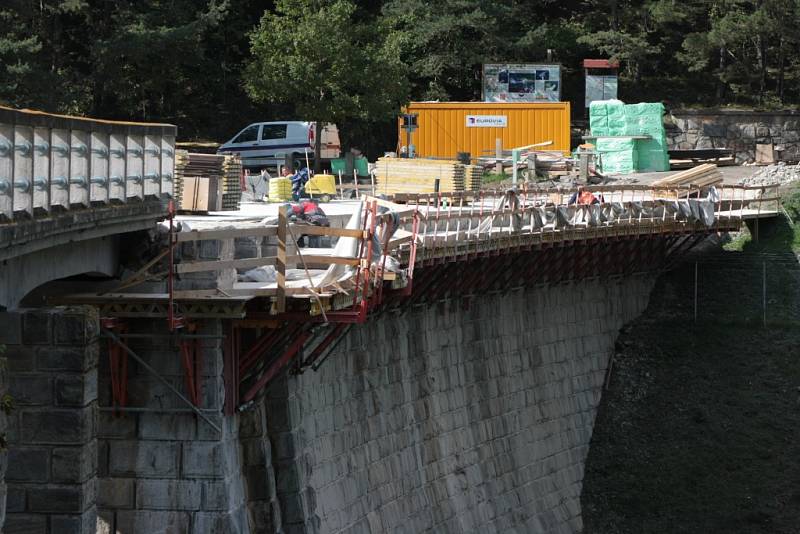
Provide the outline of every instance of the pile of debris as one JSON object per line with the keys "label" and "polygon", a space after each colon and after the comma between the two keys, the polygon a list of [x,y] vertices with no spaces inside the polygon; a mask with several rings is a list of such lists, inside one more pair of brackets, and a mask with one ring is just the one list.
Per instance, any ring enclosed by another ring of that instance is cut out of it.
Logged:
{"label": "pile of debris", "polygon": [[800,163],[795,165],[789,165],[783,162],[761,168],[751,176],[738,181],[740,185],[751,186],[757,186],[779,184],[785,185],[795,182],[800,181]]}

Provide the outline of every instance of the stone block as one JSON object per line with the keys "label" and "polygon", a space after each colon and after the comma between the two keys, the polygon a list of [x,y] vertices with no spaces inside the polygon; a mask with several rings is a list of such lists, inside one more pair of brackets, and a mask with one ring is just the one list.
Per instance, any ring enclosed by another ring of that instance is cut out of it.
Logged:
{"label": "stone block", "polygon": [[5,510],[7,513],[24,512],[26,505],[26,494],[25,487],[12,484],[8,484],[6,496]]}
{"label": "stone block", "polygon": [[197,419],[197,440],[206,441],[218,441],[222,438],[229,437],[236,437],[236,431],[234,418],[208,412],[204,414],[216,427],[222,429],[222,434],[211,426],[204,419]]}
{"label": "stone block", "polygon": [[95,510],[90,510],[82,514],[66,516],[62,515],[55,515],[50,517],[50,533],[77,534],[96,534],[98,518]]}
{"label": "stone block", "polygon": [[221,481],[208,481],[203,483],[202,494],[202,504],[201,509],[205,511],[226,511],[232,508],[231,503],[233,500],[229,497],[230,493],[228,484]]}
{"label": "stone block", "polygon": [[43,515],[36,515],[16,513],[9,513],[6,517],[5,523],[2,530],[4,534],[42,534],[47,532],[47,516]]}
{"label": "stone block", "polygon": [[38,373],[12,373],[9,378],[9,389],[8,393],[13,397],[15,404],[22,406],[49,405],[53,404],[53,379],[51,375]]}
{"label": "stone block", "polygon": [[53,486],[29,488],[28,493],[28,510],[32,512],[72,512],[79,513],[84,511],[84,500],[81,486],[70,485],[58,487]]}
{"label": "stone block", "polygon": [[702,126],[702,135],[709,137],[726,137],[726,127],[724,124],[716,123],[704,122]]}
{"label": "stone block", "polygon": [[222,250],[222,241],[216,240],[206,240],[200,241],[199,252],[200,258],[209,260],[221,258]]}
{"label": "stone block", "polygon": [[0,344],[5,345],[17,345],[22,343],[22,317],[19,313],[13,312],[0,312]]}
{"label": "stone block", "polygon": [[22,442],[34,444],[79,444],[87,441],[92,431],[92,412],[90,408],[69,410],[28,410],[22,411],[20,429]]}
{"label": "stone block", "polygon": [[173,510],[199,510],[201,505],[202,482],[196,481],[168,480],[138,480],[136,484],[136,506],[140,509]]}
{"label": "stone block", "polygon": [[243,464],[245,466],[251,466],[263,464],[265,460],[265,456],[262,445],[262,441],[258,439],[249,439],[241,441]]}
{"label": "stone block", "polygon": [[23,316],[22,327],[22,343],[26,345],[48,345],[52,343],[52,314],[45,312],[26,311]]}
{"label": "stone block", "polygon": [[113,476],[164,477],[174,477],[178,475],[179,469],[180,444],[171,442],[141,441],[116,441],[109,446],[109,474]]}
{"label": "stone block", "polygon": [[[153,408],[186,408],[186,405],[164,384],[150,375],[145,373],[138,376],[134,375],[129,378],[128,385],[128,397],[131,403],[135,404],[144,405]],[[179,391],[183,391],[183,386],[184,380],[182,376],[165,376],[166,380]],[[106,376],[103,376],[103,380],[107,380]],[[109,388],[102,388],[105,390],[111,389]]]}
{"label": "stone block", "polygon": [[97,368],[88,371],[80,375],[65,375],[57,378],[55,382],[55,401],[58,406],[85,406],[97,400]]}
{"label": "stone block", "polygon": [[258,465],[247,468],[246,472],[246,477],[248,501],[261,500],[268,498],[269,492],[267,470],[264,465]]}
{"label": "stone block", "polygon": [[33,371],[36,369],[36,348],[24,346],[16,346],[6,345],[5,351],[3,356],[6,360],[7,370],[11,373]]}
{"label": "stone block", "polygon": [[91,334],[90,322],[84,314],[58,314],[53,316],[53,326],[54,340],[55,344],[60,345],[80,346],[85,345]]}
{"label": "stone block", "polygon": [[60,448],[54,448],[52,452],[52,481],[62,483],[82,483],[97,475],[98,452],[96,439],[89,443],[80,447]]}
{"label": "stone block", "polygon": [[197,417],[193,414],[188,413],[184,414],[175,414],[141,413],[139,417],[138,431],[140,439],[171,440],[193,440],[196,436]]}
{"label": "stone block", "polygon": [[117,512],[116,528],[118,533],[145,534],[160,534],[187,533],[191,532],[190,513],[174,511],[121,510]]}
{"label": "stone block", "polygon": [[41,347],[36,351],[37,369],[47,371],[75,371],[79,372],[91,367],[91,358],[87,358],[86,350],[82,348],[67,348]]}
{"label": "stone block", "polygon": [[242,507],[232,512],[228,513],[200,512],[193,514],[193,534],[215,534],[224,532],[228,533],[251,532],[245,507]]}
{"label": "stone block", "polygon": [[200,442],[188,442],[183,444],[182,469],[183,476],[203,478],[211,477],[216,478],[223,478],[237,469],[238,463],[236,458],[238,446],[238,442],[231,441],[222,443]]}
{"label": "stone block", "polygon": [[5,477],[6,481],[33,482],[46,482],[50,480],[50,449],[44,448],[32,448],[21,446],[12,446],[8,452],[8,462]]}
{"label": "stone block", "polygon": [[98,421],[97,436],[100,438],[109,438],[120,439],[135,438],[137,434],[137,423],[138,417],[131,414],[122,413],[116,416],[113,412],[104,410],[98,412]]}
{"label": "stone block", "polygon": [[134,507],[134,497],[135,479],[129,478],[100,478],[98,481],[98,506],[102,508],[123,509],[130,509]]}

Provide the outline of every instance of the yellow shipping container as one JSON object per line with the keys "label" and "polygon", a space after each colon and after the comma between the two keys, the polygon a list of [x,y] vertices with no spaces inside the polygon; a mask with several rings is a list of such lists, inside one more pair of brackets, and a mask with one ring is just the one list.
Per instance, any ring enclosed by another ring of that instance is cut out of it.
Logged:
{"label": "yellow shipping container", "polygon": [[[549,141],[554,143],[540,150],[560,151],[567,155],[570,151],[570,102],[538,103],[431,102],[413,102],[402,112],[418,114],[418,129],[414,132],[412,142],[415,146],[417,157],[455,158],[458,152],[469,152],[472,158],[494,155],[497,138],[501,138],[504,150]],[[398,124],[398,147],[406,145],[406,133],[402,128],[402,117]]]}

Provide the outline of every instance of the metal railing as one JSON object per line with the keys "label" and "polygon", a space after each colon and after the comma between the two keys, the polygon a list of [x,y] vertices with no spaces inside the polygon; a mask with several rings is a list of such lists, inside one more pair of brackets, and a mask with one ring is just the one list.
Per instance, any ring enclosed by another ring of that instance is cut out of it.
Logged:
{"label": "metal railing", "polygon": [[[579,204],[574,197],[578,188],[525,188],[500,191],[478,191],[397,196],[395,200],[415,207],[415,216],[419,218],[417,261],[433,258],[449,258],[539,243],[635,235],[697,231],[729,231],[739,227],[743,221],[778,215],[780,208],[778,186],[717,185],[710,195],[708,188],[676,187],[656,187],[641,185],[589,186],[582,188],[596,195],[597,203],[589,205]],[[389,252],[408,261],[408,247],[401,246]],[[410,231],[414,218],[407,216],[400,220],[406,231]]]}

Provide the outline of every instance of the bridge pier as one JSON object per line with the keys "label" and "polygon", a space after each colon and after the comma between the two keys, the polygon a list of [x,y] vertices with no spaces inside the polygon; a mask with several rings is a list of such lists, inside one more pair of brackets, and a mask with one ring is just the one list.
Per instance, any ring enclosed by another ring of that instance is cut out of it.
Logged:
{"label": "bridge pier", "polygon": [[6,478],[8,489],[6,505],[7,515],[3,531],[8,534],[21,532],[62,533],[92,533],[96,531],[97,453],[97,429],[96,425],[98,345],[96,338],[97,314],[91,309],[73,309],[30,310],[0,313],[2,338],[0,344],[5,344],[9,391],[13,404],[8,417],[8,452]]}

